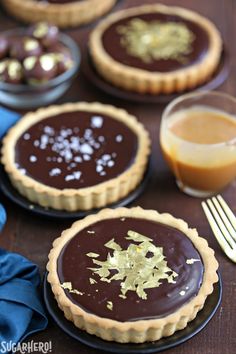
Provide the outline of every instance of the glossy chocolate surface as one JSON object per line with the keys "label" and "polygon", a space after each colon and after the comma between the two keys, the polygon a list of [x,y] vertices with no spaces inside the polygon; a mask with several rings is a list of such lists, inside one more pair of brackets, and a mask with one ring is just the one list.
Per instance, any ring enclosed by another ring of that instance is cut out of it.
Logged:
{"label": "glossy chocolate surface", "polygon": [[[125,65],[149,71],[154,72],[168,72],[181,69],[202,60],[208,49],[209,45],[209,38],[207,32],[199,25],[195,22],[189,21],[178,16],[161,14],[161,13],[150,13],[146,14],[141,14],[137,16],[133,16],[127,17],[116,22],[106,29],[102,37],[102,40],[104,48],[109,55],[117,61]],[[121,35],[118,33],[117,28],[122,25],[126,25],[130,19],[138,18],[148,22],[157,20],[165,22],[166,21],[171,21],[184,23],[195,36],[193,43],[192,52],[186,56],[187,60],[186,62],[182,63],[176,60],[155,60],[151,63],[147,63],[136,57],[129,55],[126,50],[121,44]]]}
{"label": "glossy chocolate surface", "polygon": [[75,112],[62,113],[45,119],[37,123],[28,129],[17,141],[15,151],[15,162],[23,174],[25,174],[46,185],[60,189],[69,188],[81,188],[95,185],[116,177],[126,170],[134,160],[137,152],[138,140],[136,134],[123,123],[106,115],[95,112],[91,112],[75,111]]}
{"label": "glossy chocolate surface", "polygon": [[[203,272],[203,266],[200,255],[191,242],[183,233],[171,227],[153,221],[131,218],[122,219],[117,219],[104,220],[96,223],[82,230],[65,245],[57,261],[59,281],[62,283],[71,281],[73,288],[85,294],[79,295],[65,291],[66,295],[75,303],[88,312],[99,316],[122,321],[133,321],[143,319],[160,318],[169,314],[175,311],[195,296],[198,292],[202,282]],[[131,242],[125,238],[129,230],[133,230],[151,238],[156,246],[163,247],[163,253],[166,258],[168,267],[175,271],[178,275],[175,279],[177,283],[171,284],[164,279],[159,287],[146,290],[147,294],[147,300],[141,299],[134,290],[126,293],[127,298],[123,299],[119,297],[120,291],[120,280],[116,280],[109,283],[101,281],[98,275],[93,275],[92,271],[88,268],[96,266],[86,254],[92,252],[99,254],[98,260],[106,260],[109,249],[103,245],[113,238],[125,250]],[[190,259],[201,260],[189,265],[185,262]],[[113,302],[113,309],[109,310],[107,307],[107,301]],[[90,284],[89,280],[90,276],[98,282],[94,284]]]}
{"label": "glossy chocolate surface", "polygon": [[82,0],[38,0],[38,1],[50,3],[55,4],[63,4],[77,2],[84,1]]}

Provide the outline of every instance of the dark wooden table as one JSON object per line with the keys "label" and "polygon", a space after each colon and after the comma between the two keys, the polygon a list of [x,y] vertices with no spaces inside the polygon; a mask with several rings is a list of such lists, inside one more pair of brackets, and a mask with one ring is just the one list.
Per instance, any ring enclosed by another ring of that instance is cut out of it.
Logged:
{"label": "dark wooden table", "polygon": [[[223,281],[223,300],[219,310],[204,330],[187,342],[166,352],[176,354],[195,354],[199,353],[210,354],[235,354],[236,340],[236,266],[225,257],[215,240],[201,208],[200,200],[186,196],[177,189],[174,179],[163,160],[159,145],[159,125],[164,105],[140,104],[125,101],[109,96],[95,88],[92,83],[87,80],[83,73],[88,36],[94,24],[78,29],[67,31],[77,42],[82,50],[83,58],[81,69],[71,88],[57,103],[72,101],[98,101],[113,104],[119,107],[123,107],[142,121],[150,132],[152,139],[152,160],[153,166],[151,179],[143,195],[136,200],[132,205],[139,205],[145,208],[155,209],[161,212],[168,212],[187,221],[192,227],[196,227],[201,235],[207,239],[211,247],[215,249],[216,256],[220,264],[220,270]],[[70,226],[71,221],[59,221],[45,219],[28,213],[1,196],[1,202],[5,205],[8,215],[8,221],[0,237],[0,246],[19,253],[27,257],[38,265],[43,276],[47,260],[47,256],[54,239],[59,236],[62,230]],[[213,20],[220,30],[231,55],[231,72],[229,78],[220,89],[232,94],[236,94],[236,59],[234,65],[234,59],[236,55],[236,47],[235,43],[236,29],[234,23],[236,16],[236,2],[232,0],[214,0],[209,1],[201,0],[164,0],[164,4],[183,6],[197,11]],[[89,348],[66,335],[50,320],[49,327],[44,331],[33,336],[28,340],[41,341],[52,340],[52,353],[77,353],[90,354],[103,352]],[[17,22],[11,18],[0,8],[0,30],[4,30],[19,26]],[[222,193],[236,213],[236,182],[235,182]],[[119,1],[115,10],[144,3],[142,0]],[[149,4],[155,1],[144,1]]]}

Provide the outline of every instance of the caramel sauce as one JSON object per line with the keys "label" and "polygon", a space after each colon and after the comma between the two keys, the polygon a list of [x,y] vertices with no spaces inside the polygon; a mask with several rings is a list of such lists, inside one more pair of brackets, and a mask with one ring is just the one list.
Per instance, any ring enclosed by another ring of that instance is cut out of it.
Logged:
{"label": "caramel sauce", "polygon": [[200,107],[186,109],[173,114],[170,118],[168,129],[162,129],[161,136],[161,144],[164,155],[170,167],[181,184],[197,190],[208,191],[217,191],[224,187],[236,177],[236,118],[221,111],[214,110],[198,106]]}

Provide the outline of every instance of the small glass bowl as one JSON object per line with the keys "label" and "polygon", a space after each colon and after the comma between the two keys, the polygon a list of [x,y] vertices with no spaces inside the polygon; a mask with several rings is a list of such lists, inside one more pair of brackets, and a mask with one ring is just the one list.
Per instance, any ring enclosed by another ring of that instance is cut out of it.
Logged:
{"label": "small glass bowl", "polygon": [[[2,82],[0,80],[0,103],[15,108],[33,108],[49,104],[53,102],[63,95],[70,86],[72,81],[76,74],[80,65],[81,60],[81,56],[79,48],[75,41],[70,37],[60,32],[59,41],[69,49],[71,53],[72,58],[74,65],[70,69],[45,83],[35,85],[31,84],[14,84]],[[23,34],[23,29],[15,29],[3,33],[8,37],[14,36],[17,32],[17,35],[22,32]]]}
{"label": "small glass bowl", "polygon": [[[200,197],[204,198],[216,194],[236,178],[236,136],[233,136],[232,130],[232,138],[222,135],[221,142],[213,142],[202,143],[182,137],[172,129],[174,122],[179,122],[182,116],[187,117],[195,111],[194,126],[188,125],[188,129],[193,140],[197,137],[199,132],[206,129],[209,138],[213,139],[216,133],[216,128],[213,123],[207,125],[201,120],[209,114],[213,115],[211,120],[217,120],[219,116],[236,123],[236,98],[220,92],[196,92],[181,96],[170,103],[163,112],[160,131],[160,143],[165,159],[176,178],[177,185],[182,191],[191,196]],[[222,124],[220,134],[224,133]],[[227,126],[225,132],[229,130]]]}

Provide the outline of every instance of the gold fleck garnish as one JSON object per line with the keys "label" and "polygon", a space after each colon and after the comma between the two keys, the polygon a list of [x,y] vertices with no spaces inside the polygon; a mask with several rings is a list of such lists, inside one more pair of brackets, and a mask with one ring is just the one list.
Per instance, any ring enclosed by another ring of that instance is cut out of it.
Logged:
{"label": "gold fleck garnish", "polygon": [[126,295],[127,291],[135,291],[140,298],[147,299],[146,289],[159,287],[162,283],[161,280],[166,279],[170,284],[176,281],[173,279],[179,275],[167,266],[167,262],[163,253],[163,248],[155,246],[152,239],[137,232],[129,230],[125,239],[133,241],[129,244],[128,248],[123,250],[120,245],[116,243],[113,238],[104,246],[114,251],[112,253],[108,253],[106,261],[101,261],[97,259],[93,259],[93,263],[99,267],[93,268],[87,268],[100,277],[100,280],[109,283],[116,280],[121,281],[121,295]]}
{"label": "gold fleck garnish", "polygon": [[186,293],[186,291],[182,290],[182,292],[181,290],[179,294],[182,296],[184,296]]}
{"label": "gold fleck garnish", "polygon": [[63,289],[71,291],[72,289],[72,283],[70,282],[65,282],[61,284],[61,286]]}
{"label": "gold fleck garnish", "polygon": [[91,252],[90,252],[86,254],[88,257],[95,258],[99,257],[99,254]]}
{"label": "gold fleck garnish", "polygon": [[35,56],[31,56],[25,59],[23,64],[26,69],[28,70],[32,70],[34,67],[36,63],[37,59]]}
{"label": "gold fleck garnish", "polygon": [[92,278],[89,278],[89,280],[90,284],[94,284],[98,282],[94,279]]}
{"label": "gold fleck garnish", "polygon": [[74,293],[78,295],[84,295],[84,293],[79,291],[80,290],[73,289],[68,292],[73,293]]}
{"label": "gold fleck garnish", "polygon": [[114,240],[113,238],[112,240],[108,241],[105,245],[105,247],[115,250],[120,251],[122,249],[119,244],[117,244]]}
{"label": "gold fleck garnish", "polygon": [[34,37],[39,38],[41,38],[45,36],[46,34],[47,36],[48,30],[48,26],[46,22],[42,22],[38,23],[33,33]]}
{"label": "gold fleck garnish", "polygon": [[91,234],[95,234],[95,231],[88,230],[87,233]]}
{"label": "gold fleck garnish", "polygon": [[128,238],[127,236],[126,239],[131,240],[138,242],[152,241],[152,239],[145,236],[137,232],[130,230],[129,230],[127,234],[128,234]]}
{"label": "gold fleck garnish", "polygon": [[70,293],[74,293],[78,295],[83,295],[85,294],[79,291],[80,290],[74,289],[72,287],[72,283],[70,282],[65,282],[61,284],[61,286],[64,290],[68,290]]}
{"label": "gold fleck garnish", "polygon": [[28,39],[28,38],[24,40],[24,49],[27,51],[31,51],[35,49],[39,46],[37,41],[33,39]]}
{"label": "gold fleck garnish", "polygon": [[112,301],[107,301],[107,308],[112,311],[113,309],[113,305]]}
{"label": "gold fleck garnish", "polygon": [[193,259],[188,259],[186,260],[186,264],[194,264],[196,262],[200,261],[200,259],[196,259],[192,258]]}
{"label": "gold fleck garnish", "polygon": [[118,33],[121,34],[121,44],[131,56],[137,57],[146,63],[150,63],[156,60],[175,60],[181,63],[185,63],[187,60],[186,55],[189,55],[192,51],[192,44],[195,38],[195,36],[183,22],[164,22],[155,20],[153,21],[146,21],[136,18],[129,21],[126,25],[122,25],[117,28]]}

